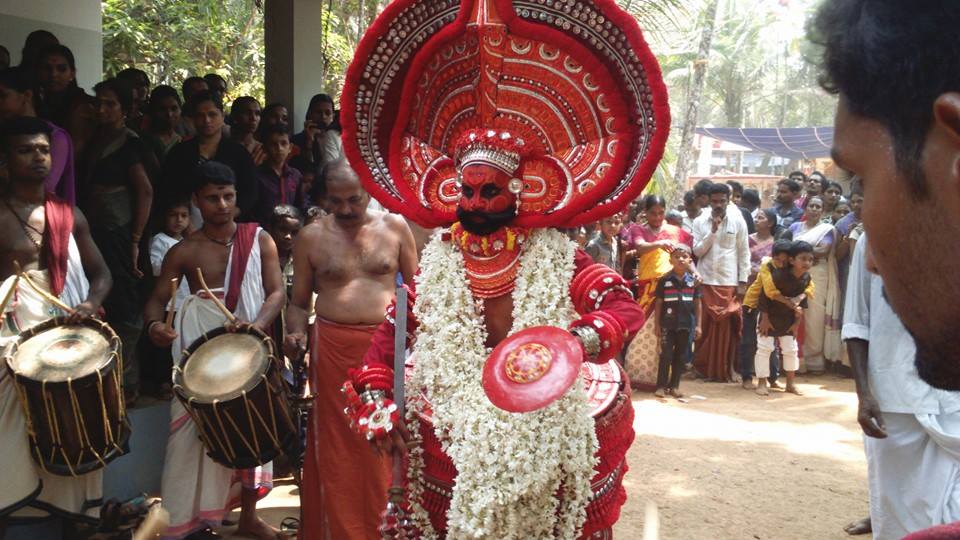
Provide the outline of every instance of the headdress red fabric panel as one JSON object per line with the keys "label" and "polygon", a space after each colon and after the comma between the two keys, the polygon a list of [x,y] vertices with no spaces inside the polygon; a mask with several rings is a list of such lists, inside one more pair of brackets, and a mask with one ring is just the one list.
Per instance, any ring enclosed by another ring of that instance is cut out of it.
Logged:
{"label": "headdress red fabric panel", "polygon": [[349,69],[342,102],[345,153],[370,193],[386,206],[427,227],[453,223],[459,192],[455,159],[458,143],[469,130],[484,129],[506,132],[523,141],[526,148],[517,176],[523,182],[517,227],[575,226],[619,212],[644,189],[660,160],[669,131],[669,106],[659,67],[634,19],[609,0],[395,0],[367,31]]}

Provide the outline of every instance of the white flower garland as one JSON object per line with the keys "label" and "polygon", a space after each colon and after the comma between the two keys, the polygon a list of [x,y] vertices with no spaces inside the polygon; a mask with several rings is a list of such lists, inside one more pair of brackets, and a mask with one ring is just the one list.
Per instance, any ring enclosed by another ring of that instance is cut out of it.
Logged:
{"label": "white flower garland", "polygon": [[[410,387],[425,389],[433,408],[435,432],[458,471],[448,518],[449,538],[542,539],[548,538],[577,539],[585,520],[598,443],[580,380],[563,398],[543,409],[527,414],[508,413],[491,405],[481,386],[482,369],[490,352],[481,304],[475,303],[468,286],[463,256],[452,244],[435,237],[424,251],[417,283],[418,296],[414,311],[420,324],[415,348],[416,360]],[[536,230],[525,243],[513,297],[513,333],[532,326],[551,325],[566,328],[576,315],[569,297],[569,285],[573,277],[575,244],[554,230]],[[414,518],[426,537],[434,537],[418,500],[414,500]],[[422,455],[411,458],[410,484],[418,484],[421,477]],[[411,485],[411,494],[421,495],[423,486]],[[555,495],[562,492],[562,505]]]}

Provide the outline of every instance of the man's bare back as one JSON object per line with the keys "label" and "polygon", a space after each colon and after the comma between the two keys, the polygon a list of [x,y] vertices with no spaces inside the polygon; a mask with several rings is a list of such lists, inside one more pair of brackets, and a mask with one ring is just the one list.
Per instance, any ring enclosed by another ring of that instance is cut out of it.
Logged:
{"label": "man's bare back", "polygon": [[304,271],[312,275],[312,292],[317,294],[315,309],[317,316],[332,321],[347,324],[377,324],[383,321],[385,310],[394,297],[396,271],[402,272],[405,281],[410,282],[416,270],[417,262],[415,242],[406,222],[399,216],[370,210],[366,214],[365,224],[344,229],[332,214],[303,229],[297,239],[298,252],[307,254],[306,261],[296,262],[297,272]]}

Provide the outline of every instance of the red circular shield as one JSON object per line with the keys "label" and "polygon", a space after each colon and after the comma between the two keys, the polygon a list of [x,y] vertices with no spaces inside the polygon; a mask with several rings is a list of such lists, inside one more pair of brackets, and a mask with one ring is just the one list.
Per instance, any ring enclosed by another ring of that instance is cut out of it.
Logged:
{"label": "red circular shield", "polygon": [[566,330],[551,325],[528,328],[506,338],[493,350],[484,367],[482,382],[485,393],[492,404],[503,410],[520,413],[530,412],[543,408],[558,399],[568,391],[579,375],[583,359],[582,349],[577,339]]}

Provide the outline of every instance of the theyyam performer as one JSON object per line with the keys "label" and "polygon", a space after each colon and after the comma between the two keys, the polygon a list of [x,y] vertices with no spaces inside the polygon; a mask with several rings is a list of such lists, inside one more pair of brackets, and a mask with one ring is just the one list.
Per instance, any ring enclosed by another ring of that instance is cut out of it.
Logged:
{"label": "theyyam performer", "polygon": [[[634,20],[609,0],[395,0],[361,40],[343,95],[344,151],[368,191],[388,208],[426,227],[443,227],[426,246],[408,303],[391,307],[360,367],[343,388],[356,429],[383,447],[399,446],[406,435],[405,504],[411,523],[400,522],[388,533],[427,538],[609,538],[624,501],[625,454],[634,437],[628,385],[614,358],[643,323],[643,314],[619,275],[592,260],[555,227],[574,227],[614,214],[639,195],[660,160],[669,128],[667,97],[658,66]],[[409,358],[403,418],[399,417],[393,394],[394,337],[403,313]],[[303,538],[319,538],[306,529]]]}

